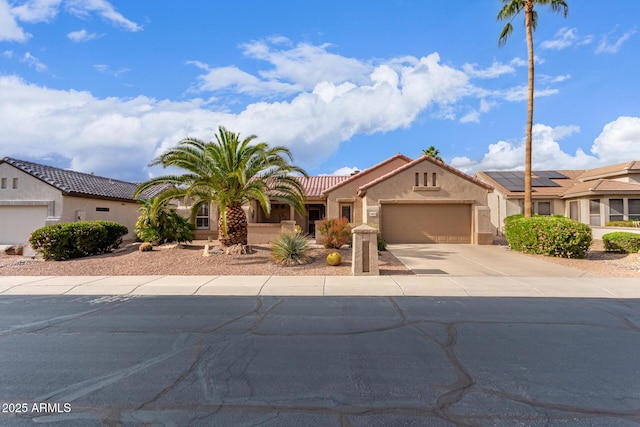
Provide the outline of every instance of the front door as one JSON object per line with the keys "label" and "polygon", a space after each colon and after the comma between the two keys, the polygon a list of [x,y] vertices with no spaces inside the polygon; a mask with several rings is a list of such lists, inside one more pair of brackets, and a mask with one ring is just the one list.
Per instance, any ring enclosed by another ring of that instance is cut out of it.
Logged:
{"label": "front door", "polygon": [[315,221],[320,220],[321,218],[321,212],[319,207],[309,207],[308,210],[308,217],[309,221],[308,228],[308,234],[313,237],[315,237]]}

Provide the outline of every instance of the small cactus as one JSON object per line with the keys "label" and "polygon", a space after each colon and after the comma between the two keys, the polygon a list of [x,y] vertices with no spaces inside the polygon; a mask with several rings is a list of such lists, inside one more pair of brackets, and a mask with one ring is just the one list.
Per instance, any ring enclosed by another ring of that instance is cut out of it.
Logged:
{"label": "small cactus", "polygon": [[152,251],[153,247],[151,243],[149,242],[143,242],[139,247],[139,251],[141,252],[145,252]]}

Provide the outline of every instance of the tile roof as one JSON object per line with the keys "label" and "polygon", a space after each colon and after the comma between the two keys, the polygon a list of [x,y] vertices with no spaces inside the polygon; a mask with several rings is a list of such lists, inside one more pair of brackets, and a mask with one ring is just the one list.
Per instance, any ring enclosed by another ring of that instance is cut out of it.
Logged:
{"label": "tile roof", "polygon": [[630,183],[604,179],[599,179],[583,182],[579,182],[563,193],[563,198],[574,197],[591,194],[611,194],[622,193],[627,194],[631,193],[640,194],[640,184],[636,183]]}
{"label": "tile roof", "polygon": [[336,186],[350,178],[350,176],[311,176],[307,177],[298,177],[301,183],[307,198],[324,198],[323,194],[325,190]]}
{"label": "tile roof", "polygon": [[422,156],[374,180],[367,183],[359,188],[360,191],[364,191],[369,188],[391,177],[392,176],[417,164],[424,161],[428,161],[435,164],[452,173],[489,190],[493,190],[493,187],[489,184],[471,176],[453,167],[448,165],[442,161],[438,160],[433,157],[426,155],[422,155]]}
{"label": "tile roof", "polygon": [[138,199],[133,196],[138,184],[93,175],[39,164],[7,157],[0,160],[0,163],[7,163],[28,174],[58,189],[67,195],[70,195],[93,198],[100,198],[133,201],[140,199],[147,199],[160,193],[166,189],[166,187],[157,187],[144,192]]}
{"label": "tile roof", "polygon": [[577,178],[582,181],[591,179],[604,178],[613,176],[626,174],[630,172],[636,173],[640,173],[640,161],[636,160],[630,161],[584,171],[582,175]]}

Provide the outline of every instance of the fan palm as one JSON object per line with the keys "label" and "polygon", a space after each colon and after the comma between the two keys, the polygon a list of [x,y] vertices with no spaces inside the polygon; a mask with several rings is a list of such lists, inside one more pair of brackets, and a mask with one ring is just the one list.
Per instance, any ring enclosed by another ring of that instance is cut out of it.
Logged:
{"label": "fan palm", "polygon": [[437,160],[442,161],[444,160],[440,157],[440,153],[438,149],[432,145],[430,145],[427,150],[426,148],[422,150],[423,155],[429,156]]}
{"label": "fan palm", "polygon": [[534,6],[550,6],[553,12],[562,12],[566,19],[568,12],[568,6],[564,0],[502,0],[503,6],[496,18],[500,21],[508,21],[499,37],[499,46],[503,46],[506,42],[513,29],[511,22],[521,11],[524,11],[525,21],[526,36],[528,51],[528,109],[525,144],[525,174],[524,213],[525,217],[530,217],[532,213],[532,192],[531,188],[532,160],[532,135],[533,113],[534,85],[534,67],[533,32],[537,26],[537,20],[538,16]]}
{"label": "fan palm", "polygon": [[301,215],[305,215],[304,194],[300,183],[294,174],[308,175],[303,169],[292,164],[293,158],[290,150],[282,146],[270,147],[266,142],[252,143],[257,136],[253,135],[241,140],[239,135],[220,126],[213,142],[205,142],[195,138],[185,138],[152,161],[150,166],[157,165],[177,167],[184,170],[185,174],[160,176],[141,184],[136,191],[136,195],[156,185],[171,184],[173,188],[156,197],[156,206],[161,206],[166,200],[180,198],[191,202],[191,216],[192,222],[202,206],[214,202],[220,207],[219,229],[219,241],[225,246],[240,244],[247,245],[247,217],[242,206],[251,201],[256,200],[268,216],[271,211],[271,201],[290,204]]}

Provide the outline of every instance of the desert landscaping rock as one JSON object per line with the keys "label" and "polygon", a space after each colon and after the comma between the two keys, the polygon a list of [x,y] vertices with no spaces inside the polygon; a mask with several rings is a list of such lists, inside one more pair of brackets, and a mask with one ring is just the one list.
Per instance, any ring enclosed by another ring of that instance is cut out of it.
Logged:
{"label": "desert landscaping rock", "polygon": [[[217,243],[209,244],[208,256],[204,256],[207,241],[195,241],[191,243],[179,245],[173,244],[155,246],[151,252],[138,252],[138,244],[125,244],[113,253],[64,261],[44,261],[40,259],[24,263],[24,257],[0,255],[0,276],[90,276],[113,275],[123,276],[138,275],[219,275],[250,276],[351,276],[351,248],[339,249],[343,261],[340,266],[335,267],[326,265],[326,256],[335,249],[314,248],[309,251],[310,260],[306,265],[282,266],[274,264],[269,245],[250,245],[248,253],[241,255],[225,255]],[[381,252],[380,259],[381,275],[412,275],[413,273],[392,255],[388,252]]]}

